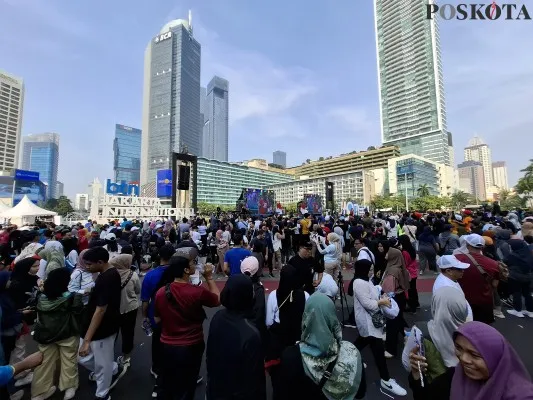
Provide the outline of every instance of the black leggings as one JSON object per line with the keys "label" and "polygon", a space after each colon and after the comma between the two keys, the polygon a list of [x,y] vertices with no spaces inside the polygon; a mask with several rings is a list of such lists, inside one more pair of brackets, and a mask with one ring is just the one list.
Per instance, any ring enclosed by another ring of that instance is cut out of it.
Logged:
{"label": "black leggings", "polygon": [[197,380],[202,362],[202,358],[205,347],[204,341],[197,344],[189,346],[173,346],[162,343],[163,356],[162,361],[162,400],[194,400],[197,384]]}
{"label": "black leggings", "polygon": [[137,313],[138,309],[136,309],[121,315],[120,328],[122,340],[122,354],[129,354],[132,352],[134,345],[134,336],[136,321]]}
{"label": "black leggings", "polygon": [[398,335],[405,336],[404,329],[407,325],[404,319],[403,313],[405,309],[406,303],[406,298],[405,293],[401,293],[395,295],[394,299],[398,305],[399,309],[399,313],[397,317],[393,319],[387,319],[386,324],[386,351],[391,354],[395,356],[397,354],[398,346]]}
{"label": "black leggings", "polygon": [[420,306],[419,301],[418,293],[416,283],[417,285],[417,278],[415,277],[416,278],[411,278],[410,285],[408,292],[409,297],[408,302],[409,307],[411,312],[415,312],[418,306],[419,307]]}
{"label": "black leggings", "polygon": [[387,381],[390,379],[389,371],[388,370],[384,353],[383,339],[370,336],[366,337],[359,336],[354,343],[354,344],[359,351],[363,349],[369,344],[377,367],[382,380]]}

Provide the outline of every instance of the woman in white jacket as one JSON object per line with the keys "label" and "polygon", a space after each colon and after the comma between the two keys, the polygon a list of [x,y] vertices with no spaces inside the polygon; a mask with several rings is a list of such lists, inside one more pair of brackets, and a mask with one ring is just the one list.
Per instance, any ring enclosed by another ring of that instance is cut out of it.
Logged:
{"label": "woman in white jacket", "polygon": [[382,340],[383,332],[383,327],[376,328],[372,321],[372,315],[376,313],[380,312],[380,306],[390,306],[390,299],[386,298],[380,299],[378,290],[369,280],[369,274],[372,264],[369,260],[364,259],[356,262],[354,266],[355,278],[353,285],[354,299],[354,314],[357,327],[359,332],[359,336],[354,343],[359,351],[368,345],[370,346],[375,362],[381,378],[381,388],[393,394],[400,396],[404,396],[408,393],[392,379],[390,377],[386,362],[384,345]]}
{"label": "woman in white jacket", "polygon": [[72,293],[82,294],[83,305],[87,305],[89,300],[90,294],[95,284],[97,274],[93,274],[87,270],[84,262],[83,257],[87,249],[81,252],[78,258],[77,262],[76,267],[72,273],[70,282],[68,286],[68,291]]}

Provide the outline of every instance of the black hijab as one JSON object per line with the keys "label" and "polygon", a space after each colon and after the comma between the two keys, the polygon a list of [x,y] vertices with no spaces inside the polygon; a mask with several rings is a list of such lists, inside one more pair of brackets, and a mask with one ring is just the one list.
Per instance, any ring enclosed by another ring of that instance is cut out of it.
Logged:
{"label": "black hijab", "polygon": [[504,261],[509,267],[511,274],[511,278],[515,271],[521,274],[528,275],[533,271],[533,256],[526,242],[520,239],[510,239],[508,243],[511,249],[510,253]]}
{"label": "black hijab", "polygon": [[37,276],[30,275],[29,272],[32,266],[37,261],[32,257],[18,261],[15,265],[10,278],[11,282],[9,289],[9,291],[18,309],[25,307],[27,300],[31,297],[26,293],[32,293],[37,284],[38,278]]}
{"label": "black hijab", "polygon": [[281,326],[288,344],[293,344],[300,339],[302,318],[305,306],[305,293],[302,288],[296,268],[288,264],[281,269],[280,276],[279,286],[276,291],[276,295],[279,311],[279,317]]}
{"label": "black hijab", "polygon": [[237,274],[230,277],[220,295],[221,304],[228,310],[240,314],[249,311],[253,305],[254,293],[252,280],[247,275],[241,274]]}
{"label": "black hijab", "polygon": [[372,262],[366,259],[362,259],[355,262],[354,267],[354,279],[361,279],[367,281],[369,281],[369,273],[372,266]]}

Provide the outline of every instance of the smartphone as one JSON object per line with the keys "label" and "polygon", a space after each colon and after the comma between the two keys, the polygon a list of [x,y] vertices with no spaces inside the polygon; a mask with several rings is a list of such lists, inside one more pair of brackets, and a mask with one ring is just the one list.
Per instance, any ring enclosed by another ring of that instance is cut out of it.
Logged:
{"label": "smartphone", "polygon": [[415,329],[415,341],[419,348],[419,355],[425,357],[425,348],[423,340],[423,335],[421,331],[417,329],[416,331]]}

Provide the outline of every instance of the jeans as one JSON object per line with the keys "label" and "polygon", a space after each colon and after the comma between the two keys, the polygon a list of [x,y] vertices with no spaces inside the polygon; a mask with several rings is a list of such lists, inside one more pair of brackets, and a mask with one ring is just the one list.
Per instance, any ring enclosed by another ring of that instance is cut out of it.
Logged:
{"label": "jeans", "polygon": [[530,285],[530,281],[524,282],[513,280],[509,280],[510,287],[513,294],[513,308],[517,311],[522,311],[522,297],[524,297],[526,310],[529,312],[533,312],[533,298],[531,295]]}
{"label": "jeans", "polygon": [[200,370],[205,344],[202,342],[189,346],[174,346],[166,344],[162,344],[163,353],[162,366],[162,400],[193,400],[195,396],[195,392],[197,384],[197,378]]}
{"label": "jeans", "polygon": [[404,332],[404,328],[406,325],[403,315],[405,309],[406,303],[406,297],[404,292],[395,295],[394,299],[398,305],[399,309],[399,313],[397,317],[393,319],[386,319],[386,349],[390,354],[395,355],[397,354],[398,346],[398,336],[400,333],[403,338],[405,336]]}
{"label": "jeans", "polygon": [[385,381],[389,381],[390,377],[384,353],[383,339],[370,336],[366,337],[359,336],[354,343],[354,344],[359,351],[363,349],[369,344],[381,379]]}

